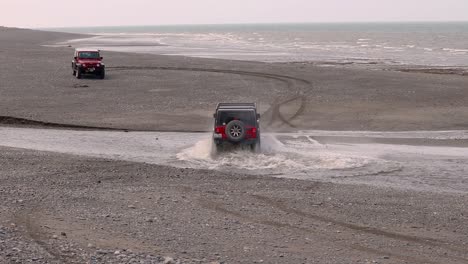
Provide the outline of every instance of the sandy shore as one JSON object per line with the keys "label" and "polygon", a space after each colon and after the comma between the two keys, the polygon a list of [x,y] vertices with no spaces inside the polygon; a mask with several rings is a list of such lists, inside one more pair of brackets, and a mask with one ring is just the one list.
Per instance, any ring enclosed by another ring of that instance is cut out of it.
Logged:
{"label": "sandy shore", "polygon": [[[360,185],[336,184],[171,167],[11,148],[0,147],[0,263],[87,263],[264,263],[468,263],[467,247],[468,239],[468,197],[462,193],[424,192]],[[265,130],[276,131],[319,130],[444,130],[468,128],[468,80],[467,76],[358,69],[346,67],[318,67],[313,65],[261,63],[104,52],[108,72],[106,80],[90,79],[77,80],[72,76],[70,65],[73,49],[40,46],[79,36],[75,35],[0,28],[0,120],[4,125],[45,127],[66,124],[90,129],[94,127],[135,130],[170,131],[206,131],[210,129],[212,111],[218,101],[257,101],[263,114],[262,123]],[[342,138],[343,145],[356,139]],[[412,141],[404,144],[426,144]]]}
{"label": "sandy shore", "polygon": [[38,45],[73,36],[48,33],[43,36],[41,32],[3,30],[0,36],[0,72],[2,77],[0,105],[1,115],[57,123],[67,123],[77,125],[149,130],[209,130],[211,123],[210,116],[217,102],[228,101],[256,101],[264,114],[263,125],[278,130],[316,129],[335,130],[418,130],[463,129],[468,127],[467,94],[468,80],[465,76],[399,72],[333,67],[318,67],[313,65],[279,64],[161,56],[104,52],[105,61],[108,68],[108,78],[104,81],[94,79],[76,80],[72,75],[70,67],[73,48],[49,48]]}

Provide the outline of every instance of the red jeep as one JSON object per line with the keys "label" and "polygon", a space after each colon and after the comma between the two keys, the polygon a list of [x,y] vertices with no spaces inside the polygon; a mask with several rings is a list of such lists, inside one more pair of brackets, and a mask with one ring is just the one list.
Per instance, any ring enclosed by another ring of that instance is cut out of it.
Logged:
{"label": "red jeep", "polygon": [[100,51],[95,49],[76,49],[74,55],[72,62],[72,68],[73,74],[76,78],[80,79],[83,74],[92,74],[97,76],[101,79],[105,79],[105,66],[102,62],[102,58],[100,55]]}
{"label": "red jeep", "polygon": [[232,145],[249,146],[254,151],[260,151],[260,131],[259,122],[260,116],[257,112],[256,103],[219,103],[213,116],[215,120],[214,125],[213,137],[214,145],[217,151],[221,150],[227,145]]}

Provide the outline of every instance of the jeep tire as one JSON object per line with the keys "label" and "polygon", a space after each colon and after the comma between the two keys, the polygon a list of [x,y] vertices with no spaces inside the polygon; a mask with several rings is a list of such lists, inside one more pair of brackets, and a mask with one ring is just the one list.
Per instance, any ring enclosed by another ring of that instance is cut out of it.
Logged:
{"label": "jeep tire", "polygon": [[238,120],[233,120],[227,124],[226,127],[226,135],[231,142],[239,142],[243,140],[245,136],[246,132],[245,126],[244,123]]}
{"label": "jeep tire", "polygon": [[76,77],[77,79],[81,79],[82,75],[81,70],[82,69],[78,68],[76,70]]}
{"label": "jeep tire", "polygon": [[102,79],[106,78],[105,77],[105,69],[103,68],[99,74],[99,78]]}
{"label": "jeep tire", "polygon": [[220,144],[215,144],[215,152],[218,153],[222,152],[223,150],[223,146]]}
{"label": "jeep tire", "polygon": [[255,143],[250,145],[252,152],[257,153],[259,153],[261,150],[261,143],[259,138]]}

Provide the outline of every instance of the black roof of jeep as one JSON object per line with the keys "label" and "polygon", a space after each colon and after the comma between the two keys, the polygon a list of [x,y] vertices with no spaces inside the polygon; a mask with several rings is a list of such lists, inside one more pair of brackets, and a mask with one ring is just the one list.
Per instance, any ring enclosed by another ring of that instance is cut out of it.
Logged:
{"label": "black roof of jeep", "polygon": [[216,111],[223,110],[239,110],[244,109],[248,110],[251,109],[256,111],[256,104],[254,103],[218,103],[216,110]]}
{"label": "black roof of jeep", "polygon": [[[242,116],[243,121],[248,123],[249,125],[258,126],[258,121],[259,115],[257,114],[256,103],[218,103],[217,108],[216,106],[216,111],[213,116],[215,119],[215,127],[219,121],[221,123],[221,119],[225,118],[229,119],[230,118],[241,118]],[[251,111],[252,115],[246,115],[244,114]]]}

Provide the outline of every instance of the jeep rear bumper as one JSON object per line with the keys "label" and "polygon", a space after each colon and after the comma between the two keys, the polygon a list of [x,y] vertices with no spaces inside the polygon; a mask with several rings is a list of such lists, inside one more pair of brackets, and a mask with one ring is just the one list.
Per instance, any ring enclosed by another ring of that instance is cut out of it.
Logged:
{"label": "jeep rear bumper", "polygon": [[223,139],[216,139],[215,137],[214,142],[217,145],[251,145],[255,144],[260,140],[256,139],[247,139],[237,142],[233,142],[229,140]]}

